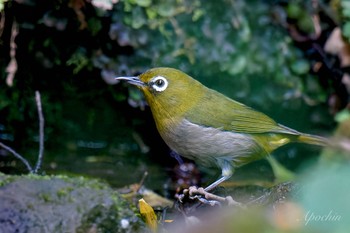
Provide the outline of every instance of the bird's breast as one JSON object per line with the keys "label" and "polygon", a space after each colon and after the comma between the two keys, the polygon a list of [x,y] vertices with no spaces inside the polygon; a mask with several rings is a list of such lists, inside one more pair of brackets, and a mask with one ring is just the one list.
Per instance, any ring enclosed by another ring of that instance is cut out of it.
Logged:
{"label": "bird's breast", "polygon": [[158,129],[163,139],[172,150],[183,156],[205,164],[216,162],[221,159],[232,161],[236,167],[264,157],[266,153],[264,150],[250,135],[221,130],[220,128],[207,127],[192,123],[188,119],[183,119],[175,123],[173,122],[163,122],[161,131]]}

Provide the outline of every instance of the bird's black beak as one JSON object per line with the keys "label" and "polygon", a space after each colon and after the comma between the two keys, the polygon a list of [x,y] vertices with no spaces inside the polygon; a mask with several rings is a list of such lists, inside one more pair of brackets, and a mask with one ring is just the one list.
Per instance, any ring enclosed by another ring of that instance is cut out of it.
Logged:
{"label": "bird's black beak", "polygon": [[124,80],[131,84],[141,87],[143,87],[147,85],[138,78],[140,77],[118,77],[114,79],[119,80]]}

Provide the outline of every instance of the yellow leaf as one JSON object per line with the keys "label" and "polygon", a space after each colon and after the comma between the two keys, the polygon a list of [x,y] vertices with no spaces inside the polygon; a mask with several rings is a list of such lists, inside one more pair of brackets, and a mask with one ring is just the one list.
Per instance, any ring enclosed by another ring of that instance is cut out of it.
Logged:
{"label": "yellow leaf", "polygon": [[139,200],[139,207],[141,216],[143,217],[147,225],[153,232],[157,232],[157,225],[158,227],[157,221],[157,217],[152,207],[151,207],[143,198]]}

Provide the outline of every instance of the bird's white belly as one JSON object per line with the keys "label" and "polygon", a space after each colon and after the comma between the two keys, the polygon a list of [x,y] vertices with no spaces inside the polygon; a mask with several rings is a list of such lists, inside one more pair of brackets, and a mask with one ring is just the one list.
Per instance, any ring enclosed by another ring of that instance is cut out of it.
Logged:
{"label": "bird's white belly", "polygon": [[248,134],[235,133],[230,131],[224,131],[218,128],[206,127],[191,123],[191,122],[185,119],[176,127],[166,130],[167,133],[163,133],[162,136],[164,140],[172,150],[185,157],[196,160],[203,163],[211,163],[215,160],[221,160],[223,159],[232,162],[234,166],[240,166],[251,161],[259,159],[265,156],[267,154],[260,145]]}

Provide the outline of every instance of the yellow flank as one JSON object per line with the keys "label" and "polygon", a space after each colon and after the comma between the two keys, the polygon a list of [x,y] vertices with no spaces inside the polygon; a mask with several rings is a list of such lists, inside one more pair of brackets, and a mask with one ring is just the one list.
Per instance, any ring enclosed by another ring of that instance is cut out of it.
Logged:
{"label": "yellow flank", "polygon": [[270,144],[272,148],[277,148],[290,142],[290,139],[286,138],[282,138],[282,139],[275,141],[273,141],[273,140],[268,143]]}

